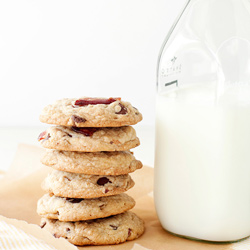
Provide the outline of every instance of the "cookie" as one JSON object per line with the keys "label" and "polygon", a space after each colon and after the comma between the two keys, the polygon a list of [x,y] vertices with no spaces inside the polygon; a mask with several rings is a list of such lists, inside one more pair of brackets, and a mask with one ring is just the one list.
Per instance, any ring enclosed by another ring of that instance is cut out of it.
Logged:
{"label": "cookie", "polygon": [[126,191],[134,186],[134,182],[128,174],[126,175],[109,176],[101,175],[90,175],[71,173],[57,170],[53,170],[45,179],[42,184],[42,188],[47,192],[54,194],[56,196],[74,198],[94,198],[119,194]]}
{"label": "cookie", "polygon": [[107,217],[118,214],[122,213],[134,207],[135,203],[134,199],[126,194],[122,193],[117,195],[91,199],[67,198],[52,196],[46,194],[38,201],[37,208],[37,212],[40,216],[51,219],[57,219],[61,221],[75,221],[88,220]]}
{"label": "cookie", "polygon": [[118,244],[126,241],[133,240],[139,237],[143,234],[144,230],[144,221],[135,214],[131,212],[126,212],[124,213],[106,218],[87,221],[75,222],[62,222],[58,220],[54,220],[50,219],[42,218],[41,223],[41,227],[51,232],[57,238],[61,237],[65,238],[70,242],[76,245],[99,245]]}
{"label": "cookie", "polygon": [[95,153],[86,152],[62,151],[58,150],[47,150],[41,159],[41,161],[43,164],[54,168],[55,169],[68,172],[88,174],[103,175],[116,175],[127,174],[132,172],[142,167],[142,163],[135,159],[134,155],[129,151],[105,152],[93,152]]}
{"label": "cookie", "polygon": [[63,150],[68,151],[82,151],[86,152],[109,151],[123,151],[128,150],[135,147],[139,145],[140,143],[135,131],[131,126],[127,126],[115,128],[79,128],[75,127],[53,126],[48,129],[40,134],[38,139],[43,147],[53,149]]}
{"label": "cookie", "polygon": [[40,116],[40,121],[45,123],[59,125],[67,126],[86,127],[118,127],[128,125],[133,125],[137,123],[142,120],[142,116],[140,112],[129,103],[121,100],[121,98],[111,98],[107,99],[103,98],[88,98],[84,97],[79,99],[64,99],[56,101],[54,104],[46,106],[43,110]]}

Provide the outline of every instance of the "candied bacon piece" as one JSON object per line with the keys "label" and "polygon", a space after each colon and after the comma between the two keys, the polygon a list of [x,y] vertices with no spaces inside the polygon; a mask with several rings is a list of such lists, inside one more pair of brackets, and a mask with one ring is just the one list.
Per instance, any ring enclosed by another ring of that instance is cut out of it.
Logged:
{"label": "candied bacon piece", "polygon": [[118,100],[121,100],[121,98],[107,98],[109,99],[105,98],[83,98],[85,99],[80,99],[76,100],[74,105],[77,106],[85,106],[89,105],[106,104],[110,104]]}
{"label": "candied bacon piece", "polygon": [[91,127],[90,128],[88,127],[84,128],[86,127],[84,127],[71,127],[71,129],[75,132],[80,133],[86,136],[91,136],[99,129]]}

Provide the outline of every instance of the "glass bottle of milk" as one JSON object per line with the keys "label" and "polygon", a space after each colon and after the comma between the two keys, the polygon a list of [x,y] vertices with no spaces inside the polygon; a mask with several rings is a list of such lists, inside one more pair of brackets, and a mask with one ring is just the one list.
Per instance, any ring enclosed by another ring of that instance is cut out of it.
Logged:
{"label": "glass bottle of milk", "polygon": [[170,31],[162,47],[158,62],[156,120],[155,180],[155,203],[158,216],[163,227],[168,231],[181,236],[195,239],[218,242],[235,241],[250,236],[250,0],[190,0],[187,4]]}

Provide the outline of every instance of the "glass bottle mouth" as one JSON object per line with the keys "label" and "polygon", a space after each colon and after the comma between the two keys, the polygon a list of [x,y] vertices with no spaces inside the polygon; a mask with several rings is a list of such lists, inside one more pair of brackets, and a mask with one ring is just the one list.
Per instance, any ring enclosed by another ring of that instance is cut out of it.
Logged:
{"label": "glass bottle mouth", "polygon": [[[164,40],[159,53],[157,63],[157,70],[156,72],[159,72],[159,65],[164,48],[171,35],[175,28],[181,18],[181,17],[185,11],[191,0],[187,0],[186,4],[184,6],[179,15],[176,19],[168,32],[168,33],[165,39]],[[157,77],[156,86],[158,86],[158,73],[157,73]]]}
{"label": "glass bottle mouth", "polygon": [[164,42],[158,59],[157,70],[157,88],[158,92],[172,90],[173,85],[178,89],[194,85],[203,84],[206,88],[210,83],[214,83],[214,102],[217,103],[225,102],[225,95],[230,95],[234,92],[240,100],[244,99],[244,103],[248,103],[246,99],[248,91],[247,89],[250,84],[250,61],[247,59],[250,58],[250,29],[247,28],[246,23],[250,23],[250,3],[242,0],[222,0],[218,1],[204,0],[189,0],[183,9],[170,30]]}

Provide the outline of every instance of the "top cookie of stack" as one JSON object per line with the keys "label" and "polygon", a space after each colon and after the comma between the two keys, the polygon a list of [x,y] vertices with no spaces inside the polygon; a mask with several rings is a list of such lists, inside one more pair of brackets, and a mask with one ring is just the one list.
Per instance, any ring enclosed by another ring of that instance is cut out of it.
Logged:
{"label": "top cookie of stack", "polygon": [[134,125],[142,120],[142,116],[140,112],[134,107],[130,103],[122,101],[121,98],[89,98],[86,97],[78,99],[73,99],[66,98],[58,101],[51,105],[45,107],[40,116],[40,121],[45,123],[58,125],[80,127],[119,127],[129,125]]}

